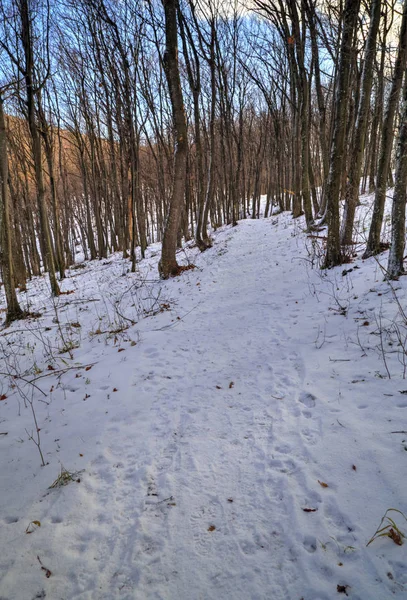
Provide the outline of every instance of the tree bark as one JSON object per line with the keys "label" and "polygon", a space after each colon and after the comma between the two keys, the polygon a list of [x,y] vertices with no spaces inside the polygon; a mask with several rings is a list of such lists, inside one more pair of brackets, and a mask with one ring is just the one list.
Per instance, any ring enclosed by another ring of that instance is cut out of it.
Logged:
{"label": "tree bark", "polygon": [[52,209],[53,213],[55,240],[56,262],[60,275],[61,281],[65,276],[65,259],[63,249],[61,224],[60,219],[60,212],[59,201],[56,186],[54,162],[54,147],[51,138],[48,125],[41,102],[41,97],[38,97],[38,116],[41,129],[41,134],[44,141],[45,154],[48,166]]}
{"label": "tree bark", "polygon": [[341,245],[347,245],[351,244],[356,207],[358,202],[362,162],[365,145],[367,126],[368,122],[370,98],[372,85],[373,73],[373,62],[376,51],[376,40],[379,27],[381,11],[381,0],[372,0],[369,32],[366,47],[362,77],[361,92],[350,164],[349,180],[346,190],[344,213],[341,234]]}
{"label": "tree bark", "polygon": [[387,276],[390,279],[395,279],[404,273],[403,264],[406,228],[405,224],[406,212],[407,169],[407,80],[405,77],[403,93],[403,104],[398,141],[396,170],[392,209],[392,230],[390,251],[388,259]]}
{"label": "tree bark", "polygon": [[27,103],[27,119],[30,131],[32,142],[32,152],[37,190],[37,196],[40,219],[41,235],[45,254],[45,258],[50,280],[52,294],[57,297],[60,292],[55,273],[54,255],[45,198],[45,192],[43,176],[41,141],[37,125],[35,111],[35,96],[38,92],[34,87],[33,74],[34,70],[31,25],[31,18],[27,0],[21,0],[20,4],[21,26],[21,38],[25,57],[24,76],[26,89]]}
{"label": "tree bark", "polygon": [[398,51],[393,77],[391,89],[386,109],[383,126],[375,197],[372,220],[366,249],[363,257],[366,258],[378,254],[381,250],[381,243],[380,236],[383,219],[390,163],[394,137],[394,121],[398,103],[407,56],[407,0],[405,0],[403,8],[403,16],[400,31]]}
{"label": "tree bark", "polygon": [[209,61],[211,85],[210,83],[211,98],[209,124],[209,158],[205,204],[202,222],[202,239],[208,248],[212,246],[212,242],[207,229],[209,214],[212,208],[213,200],[215,193],[215,125],[216,103],[216,75],[215,52],[215,41],[216,31],[214,18],[211,18],[210,56]]}
{"label": "tree bark", "polygon": [[18,302],[15,287],[13,256],[12,223],[11,225],[10,210],[8,188],[8,169],[7,146],[7,138],[4,113],[3,108],[3,100],[0,94],[0,232],[1,250],[0,254],[3,274],[3,280],[7,305],[6,324],[25,316]]}
{"label": "tree bark", "polygon": [[158,268],[161,277],[165,279],[178,273],[179,269],[176,259],[177,237],[184,200],[187,147],[187,128],[180,77],[178,58],[177,19],[178,0],[162,0],[165,13],[165,23],[166,49],[164,57],[165,72],[169,89],[176,140],[175,145],[174,172],[172,194],[170,202],[169,212],[163,238],[161,257]]}
{"label": "tree bark", "polygon": [[349,78],[354,41],[354,36],[357,22],[360,0],[346,0],[340,55],[340,62],[338,72],[338,78],[334,109],[334,127],[330,163],[330,168],[326,191],[328,234],[327,247],[324,264],[325,269],[340,264],[342,259],[339,227],[340,223],[339,208],[339,195],[344,161],[345,141],[347,121],[346,117],[349,97]]}

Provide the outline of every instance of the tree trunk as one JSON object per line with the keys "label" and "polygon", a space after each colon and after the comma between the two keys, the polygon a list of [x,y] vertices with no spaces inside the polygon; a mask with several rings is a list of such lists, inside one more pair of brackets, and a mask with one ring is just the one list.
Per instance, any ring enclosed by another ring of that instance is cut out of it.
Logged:
{"label": "tree trunk", "polygon": [[349,179],[346,191],[344,213],[341,234],[341,245],[350,245],[352,241],[353,226],[356,208],[358,202],[362,162],[365,145],[366,135],[368,120],[370,99],[373,75],[373,62],[376,50],[376,40],[379,27],[381,10],[381,0],[373,0],[371,8],[371,18],[365,54],[359,105],[352,151],[350,165]]}
{"label": "tree trunk", "polygon": [[60,211],[55,179],[54,158],[54,149],[50,138],[49,127],[41,103],[41,99],[39,96],[38,101],[38,113],[41,126],[41,134],[44,141],[45,154],[48,166],[52,208],[53,212],[55,239],[56,261],[61,280],[65,277],[65,260],[62,241],[60,217]]}
{"label": "tree trunk", "polygon": [[399,39],[398,53],[393,75],[392,84],[384,119],[378,170],[373,215],[366,249],[364,255],[364,259],[376,254],[381,251],[380,235],[382,226],[389,170],[394,137],[394,124],[395,114],[397,109],[407,55],[407,0],[405,0],[403,8],[403,14]]}
{"label": "tree trunk", "polygon": [[406,227],[405,228],[406,208],[407,172],[407,79],[405,77],[403,93],[403,106],[398,141],[396,170],[392,209],[392,231],[390,251],[388,259],[387,277],[394,280],[404,273],[403,264]]}
{"label": "tree trunk", "polygon": [[340,264],[342,259],[341,252],[339,229],[340,220],[339,213],[339,196],[344,159],[345,141],[347,122],[346,118],[349,95],[349,78],[352,55],[354,44],[354,36],[357,22],[360,0],[346,0],[340,55],[337,87],[334,106],[334,127],[330,163],[330,170],[326,189],[328,236],[324,267],[329,268]]}
{"label": "tree trunk", "polygon": [[41,141],[36,121],[35,110],[35,96],[39,91],[34,89],[33,72],[34,71],[32,41],[31,26],[31,17],[29,13],[28,0],[21,0],[20,6],[21,22],[22,26],[21,35],[25,58],[25,63],[24,76],[26,89],[27,103],[27,118],[32,141],[32,152],[37,190],[37,197],[39,209],[41,233],[44,251],[44,256],[48,269],[52,294],[57,297],[60,292],[55,273],[54,256],[48,217],[45,199],[45,191],[43,178],[42,157]]}
{"label": "tree trunk", "polygon": [[163,238],[161,258],[159,264],[159,272],[161,277],[165,279],[178,273],[179,269],[176,259],[177,237],[184,200],[187,147],[187,128],[180,77],[178,58],[177,19],[178,0],[162,0],[165,13],[166,50],[164,57],[165,70],[170,96],[176,140],[175,149],[173,187],[168,216]]}
{"label": "tree trunk", "polygon": [[[310,133],[310,113],[309,86],[304,57],[304,47],[305,31],[303,30],[301,35],[299,18],[295,0],[289,0],[289,5],[290,15],[292,22],[293,34],[296,41],[295,45],[296,51],[297,70],[293,69],[293,73],[299,74],[296,76],[297,84],[297,96],[299,105],[300,121],[301,151],[301,193],[307,228],[309,230],[313,224],[313,218],[311,200],[309,175],[310,153],[309,141]],[[301,213],[301,206],[298,211]]]}
{"label": "tree trunk", "polygon": [[324,190],[329,172],[329,156],[326,132],[326,110],[324,97],[321,83],[320,62],[316,25],[315,22],[315,7],[309,0],[305,0],[305,7],[310,30],[311,44],[311,49],[313,61],[315,80],[315,86],[319,116],[318,120],[319,132],[319,139],[321,148],[323,172],[322,175],[323,180],[322,195],[324,195]]}
{"label": "tree trunk", "polygon": [[211,100],[210,111],[209,134],[209,160],[207,180],[207,185],[204,210],[202,222],[202,239],[208,248],[212,246],[211,240],[208,234],[207,227],[209,215],[212,205],[215,192],[215,166],[214,162],[215,158],[215,122],[216,100],[216,76],[215,53],[215,38],[216,32],[214,19],[212,17],[211,24],[210,57],[209,62],[211,77]]}
{"label": "tree trunk", "polygon": [[24,316],[23,312],[19,305],[15,289],[13,253],[12,226],[10,216],[10,210],[8,190],[8,169],[7,146],[7,138],[3,106],[3,100],[0,94],[0,243],[0,253],[7,307],[6,322],[9,323]]}

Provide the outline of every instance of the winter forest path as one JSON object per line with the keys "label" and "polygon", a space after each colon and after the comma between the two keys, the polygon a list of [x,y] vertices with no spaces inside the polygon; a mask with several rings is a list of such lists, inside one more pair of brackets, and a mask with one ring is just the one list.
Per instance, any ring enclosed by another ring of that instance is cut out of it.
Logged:
{"label": "winter forest path", "polygon": [[[346,350],[345,318],[327,309],[332,298],[310,294],[308,286],[321,280],[308,273],[298,256],[305,252],[291,220],[246,221],[217,235],[214,247],[196,258],[198,268],[164,284],[162,293],[171,309],[139,323],[140,342],[126,352],[107,355],[90,372],[93,386],[100,386],[100,401],[94,388],[87,403],[78,403],[76,410],[88,410],[81,420],[95,422],[91,448],[84,450],[88,460],[81,483],[47,495],[31,513],[54,523],[48,549],[34,549],[54,573],[46,583],[46,597],[55,600],[332,600],[342,584],[354,599],[403,597],[406,582],[403,561],[394,558],[395,545],[387,559],[366,545],[373,515],[364,512],[373,491],[378,500],[373,519],[401,493],[401,483],[386,470],[386,451],[375,452],[370,443],[378,428],[371,420],[380,409],[364,411],[373,389],[378,395],[381,380],[355,388],[360,366],[355,361],[330,363],[330,357],[355,357],[361,350]],[[5,580],[7,591],[24,563],[16,559]],[[102,399],[107,382],[119,391]],[[323,328],[326,346],[317,341]],[[393,580],[385,578],[387,570],[393,573]]]}
{"label": "winter forest path", "polygon": [[279,289],[286,285],[286,293],[277,297],[273,294],[273,269],[258,267],[274,263],[265,237],[258,239],[258,228],[254,225],[235,232],[220,255],[202,272],[200,305],[176,327],[155,334],[146,346],[140,345],[140,357],[131,383],[137,410],[128,425],[119,422],[110,428],[111,443],[99,458],[114,477],[110,483],[94,486],[94,496],[106,506],[115,501],[121,507],[112,538],[107,545],[95,550],[103,579],[104,598],[112,598],[118,588],[130,598],[139,588],[140,597],[179,598],[289,598],[296,587],[303,588],[304,581],[297,581],[302,571],[296,564],[304,551],[306,556],[316,548],[316,538],[303,536],[298,547],[296,538],[308,517],[301,507],[318,506],[320,493],[311,489],[308,482],[308,444],[318,442],[320,423],[312,415],[315,399],[304,387],[304,364],[283,324],[297,318],[299,308],[292,308],[289,267]]}

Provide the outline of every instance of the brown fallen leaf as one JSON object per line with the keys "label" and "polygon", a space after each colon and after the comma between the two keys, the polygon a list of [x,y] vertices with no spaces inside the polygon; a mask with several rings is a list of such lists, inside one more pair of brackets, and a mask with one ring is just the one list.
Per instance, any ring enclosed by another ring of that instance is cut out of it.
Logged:
{"label": "brown fallen leaf", "polygon": [[339,585],[338,583],[337,588],[337,592],[340,593],[344,593],[348,597],[347,590],[350,586],[346,585]]}
{"label": "brown fallen leaf", "polygon": [[85,371],[89,371],[92,367],[92,365],[89,365],[85,367]]}
{"label": "brown fallen leaf", "polygon": [[319,509],[315,508],[303,508],[302,510],[305,512],[309,513],[314,512],[315,512]]}
{"label": "brown fallen leaf", "polygon": [[356,471],[357,469],[358,468],[354,465],[352,465],[352,470]]}
{"label": "brown fallen leaf", "polygon": [[113,392],[117,392],[119,390],[117,388],[113,388]]}
{"label": "brown fallen leaf", "polygon": [[326,488],[330,487],[328,485],[328,484],[322,481],[318,480],[318,484],[319,483],[321,487]]}
{"label": "brown fallen leaf", "polygon": [[37,554],[37,558],[41,566],[41,570],[43,570],[44,571],[47,578],[50,578],[52,574],[52,573],[48,568],[44,567],[42,562],[39,556]]}
{"label": "brown fallen leaf", "polygon": [[215,531],[216,529],[217,528],[213,525],[211,525],[208,527],[208,531],[211,532]]}
{"label": "brown fallen leaf", "polygon": [[118,352],[122,352],[126,349],[123,348],[120,348],[119,347]]}
{"label": "brown fallen leaf", "polygon": [[390,528],[388,534],[387,534],[389,538],[393,540],[395,544],[399,545],[399,546],[403,545],[403,542],[400,533],[399,533],[395,530],[392,528]]}
{"label": "brown fallen leaf", "polygon": [[7,399],[7,395],[5,394],[1,394],[0,397],[0,401],[6,400]]}
{"label": "brown fallen leaf", "polygon": [[226,500],[230,503],[233,503],[234,499],[233,501],[233,498],[229,498]]}
{"label": "brown fallen leaf", "polygon": [[216,384],[216,389],[222,389],[221,386],[217,385]]}

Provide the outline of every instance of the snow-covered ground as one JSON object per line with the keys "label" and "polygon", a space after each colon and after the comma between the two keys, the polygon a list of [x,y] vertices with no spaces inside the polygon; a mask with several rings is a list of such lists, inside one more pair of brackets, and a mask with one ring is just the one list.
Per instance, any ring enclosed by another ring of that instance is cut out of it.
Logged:
{"label": "snow-covered ground", "polygon": [[[241,221],[236,228],[223,228],[214,235],[214,247],[201,255],[191,246],[180,253],[180,261],[197,265],[176,278],[162,283],[157,278],[158,245],[152,247],[134,275],[119,255],[72,270],[62,286],[65,293],[53,305],[45,277],[31,282],[21,302],[42,316],[14,324],[0,333],[0,455],[0,600],[114,600],[118,599],[209,600],[330,600],[346,596],[359,600],[407,598],[407,544],[400,546],[384,536],[366,546],[388,508],[407,513],[407,418],[406,341],[407,281],[386,283],[376,258],[324,272],[317,270],[322,241],[304,234],[300,223],[283,214],[266,219]],[[50,488],[63,468],[72,475],[67,485]],[[407,522],[400,513],[388,513],[407,535]],[[34,414],[38,424],[44,467],[37,447]]]}

